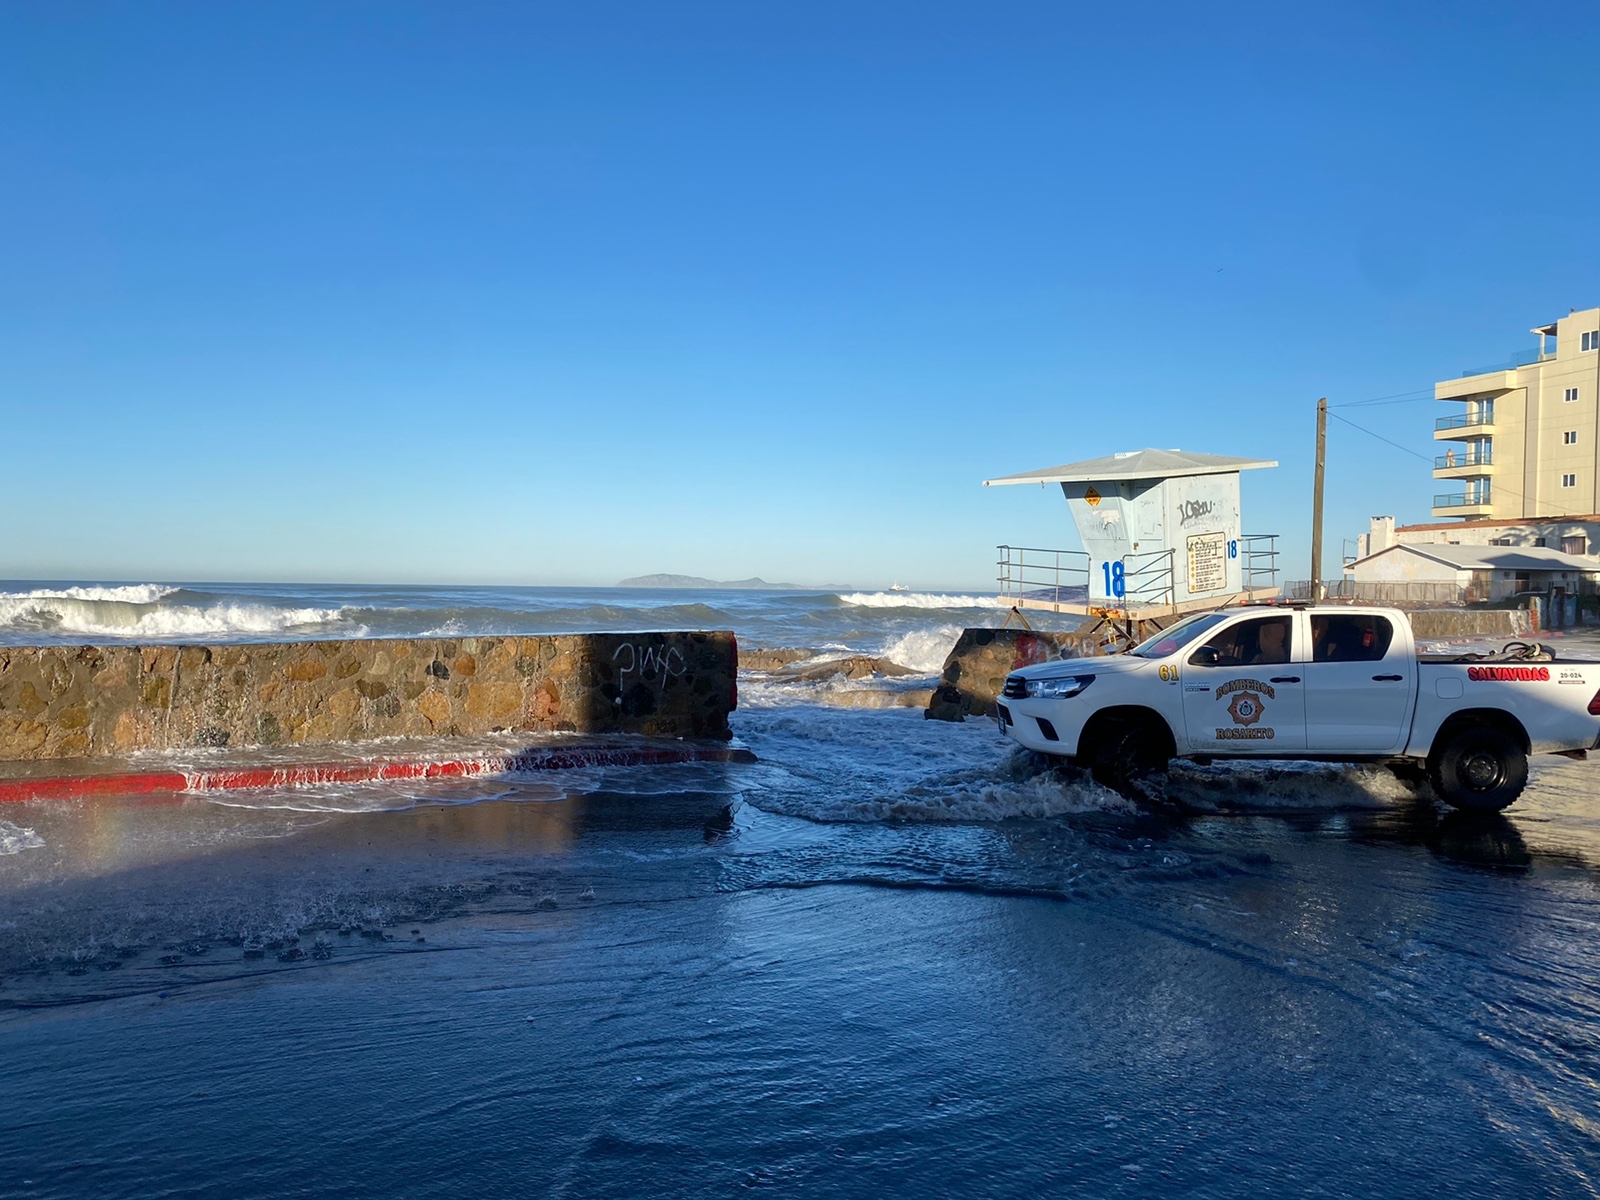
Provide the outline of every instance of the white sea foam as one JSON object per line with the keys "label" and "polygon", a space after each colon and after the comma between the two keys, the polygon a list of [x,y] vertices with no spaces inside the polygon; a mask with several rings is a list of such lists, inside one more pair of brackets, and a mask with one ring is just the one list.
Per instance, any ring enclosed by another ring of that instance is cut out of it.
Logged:
{"label": "white sea foam", "polygon": [[[419,782],[413,781],[374,781],[303,786],[266,787],[203,793],[206,802],[224,808],[318,814],[393,812],[408,810],[423,805],[463,805],[504,798],[514,790],[502,777]],[[562,787],[521,784],[514,789],[521,799],[554,800],[567,795]]]}
{"label": "white sea foam", "polygon": [[[347,608],[295,607],[243,602],[221,603],[207,606],[159,604],[159,600],[177,589],[158,589],[156,585],[142,585],[138,588],[110,589],[65,589],[59,592],[0,593],[0,630],[30,631],[123,638],[161,638],[276,634],[342,622]],[[120,592],[132,595],[156,595],[156,599],[135,599],[111,595],[72,595],[71,592]],[[363,636],[367,628],[351,623],[336,629],[340,636]]]}
{"label": "white sea foam", "polygon": [[[973,720],[958,725],[923,720],[921,712],[897,707],[871,711],[842,706],[815,692],[800,700],[775,688],[742,698],[734,728],[760,759],[739,778],[747,800],[762,810],[822,822],[993,822],[1019,818],[1044,818],[1091,811],[1132,811],[1131,804],[1083,776],[1070,778],[1040,769],[1036,760],[1000,739],[992,722]],[[845,684],[853,694],[871,694],[869,690]]]}
{"label": "white sea foam", "polygon": [[1085,777],[1069,780],[1047,772],[1023,779],[1000,778],[994,768],[982,768],[923,781],[897,794],[844,795],[805,791],[771,790],[751,796],[762,809],[821,822],[868,823],[888,821],[931,822],[994,822],[1018,819],[1047,819],[1088,812],[1136,812],[1138,806]]}
{"label": "white sea foam", "polygon": [[969,608],[992,609],[1000,605],[999,598],[992,596],[905,592],[842,593],[839,598],[844,604],[858,607],[881,608],[952,609]]}
{"label": "white sea foam", "polygon": [[913,630],[889,642],[879,653],[879,657],[912,670],[924,673],[933,673],[942,670],[945,661],[963,631],[960,625],[941,625],[933,628]]}
{"label": "white sea foam", "polygon": [[1201,767],[1181,760],[1172,765],[1167,795],[1187,807],[1204,810],[1262,810],[1384,808],[1412,797],[1413,791],[1385,767],[1357,764],[1330,764],[1287,761],[1237,761]]}
{"label": "white sea foam", "polygon": [[415,635],[420,638],[445,637],[454,637],[462,635],[465,631],[466,627],[460,619],[452,617],[447,619],[439,625],[426,629]]}
{"label": "white sea foam", "polygon": [[33,829],[20,826],[0,818],[0,856],[15,855],[25,850],[42,848],[47,843]]}
{"label": "white sea foam", "polygon": [[0,593],[0,601],[61,599],[123,602],[135,604],[152,604],[180,590],[177,586],[149,583],[109,586],[74,586],[57,589],[41,589],[20,593]]}

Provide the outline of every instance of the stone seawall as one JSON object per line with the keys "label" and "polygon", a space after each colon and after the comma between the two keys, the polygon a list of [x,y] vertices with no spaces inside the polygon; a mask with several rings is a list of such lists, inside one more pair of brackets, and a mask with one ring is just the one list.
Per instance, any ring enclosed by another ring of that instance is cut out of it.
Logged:
{"label": "stone seawall", "polygon": [[959,722],[969,715],[996,716],[997,700],[1007,674],[1021,667],[1051,660],[1095,655],[1101,652],[1099,638],[1091,632],[1095,623],[1089,622],[1078,632],[1054,632],[1017,629],[967,628],[945,660],[940,685],[935,689],[924,715],[928,718]]}
{"label": "stone seawall", "polygon": [[1536,631],[1528,609],[1436,609],[1412,611],[1408,614],[1415,638],[1420,641],[1430,641],[1473,638],[1500,639],[1525,638]]}
{"label": "stone seawall", "polygon": [[511,732],[579,732],[722,739],[731,737],[727,718],[736,704],[737,645],[731,632],[674,632],[211,645],[0,647],[0,761],[123,755],[140,750],[347,742],[384,737],[426,737]]}

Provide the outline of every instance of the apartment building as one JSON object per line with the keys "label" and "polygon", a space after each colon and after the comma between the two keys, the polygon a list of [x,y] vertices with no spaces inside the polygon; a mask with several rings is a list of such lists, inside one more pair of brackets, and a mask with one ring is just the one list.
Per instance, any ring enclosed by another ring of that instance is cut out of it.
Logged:
{"label": "apartment building", "polygon": [[1502,521],[1523,521],[1600,514],[1600,429],[1597,425],[1597,406],[1600,402],[1600,308],[1590,308],[1532,330],[1538,347],[1511,361],[1464,373],[1461,377],[1435,384],[1435,398],[1461,408],[1435,421],[1435,478],[1460,483],[1461,490],[1435,495],[1432,507],[1434,517]]}

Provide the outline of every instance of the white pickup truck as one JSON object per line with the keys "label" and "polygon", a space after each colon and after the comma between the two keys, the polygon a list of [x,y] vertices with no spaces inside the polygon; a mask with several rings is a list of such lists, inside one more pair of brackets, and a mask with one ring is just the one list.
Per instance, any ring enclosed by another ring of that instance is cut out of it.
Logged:
{"label": "white pickup truck", "polygon": [[1402,776],[1426,777],[1439,797],[1458,809],[1501,810],[1515,800],[1526,784],[1529,753],[1547,752],[1579,757],[1600,746],[1600,662],[1562,660],[1540,647],[1515,643],[1496,653],[1419,657],[1408,619],[1398,610],[1362,607],[1249,605],[1188,617],[1119,656],[1054,661],[1024,667],[1007,676],[998,708],[1003,733],[1031,750],[1076,761],[1106,785],[1130,796],[1144,795],[1173,756],[1197,760],[1256,758],[1389,763]]}

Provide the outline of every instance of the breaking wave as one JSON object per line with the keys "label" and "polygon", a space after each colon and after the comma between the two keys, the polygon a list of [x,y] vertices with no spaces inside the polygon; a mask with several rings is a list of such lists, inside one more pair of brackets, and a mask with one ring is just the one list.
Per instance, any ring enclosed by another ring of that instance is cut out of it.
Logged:
{"label": "breaking wave", "polygon": [[891,641],[881,650],[879,657],[917,672],[931,674],[942,670],[946,659],[964,630],[960,625],[942,625],[931,629],[916,629]]}
{"label": "breaking wave", "polygon": [[166,602],[183,590],[150,584],[118,587],[81,587],[0,594],[0,632],[14,635],[80,635],[118,639],[218,638],[312,633],[343,637],[364,636],[367,627],[345,620],[347,609],[279,605],[235,599],[220,599],[208,604]]}
{"label": "breaking wave", "polygon": [[153,604],[183,589],[176,586],[151,583],[101,586],[96,585],[72,586],[56,589],[40,589],[22,593],[0,593],[0,599],[14,600],[70,600],[124,602],[135,604]]}
{"label": "breaking wave", "polygon": [[855,593],[840,594],[839,599],[844,605],[871,608],[955,609],[970,608],[993,609],[1001,605],[996,596],[903,592],[885,592]]}

